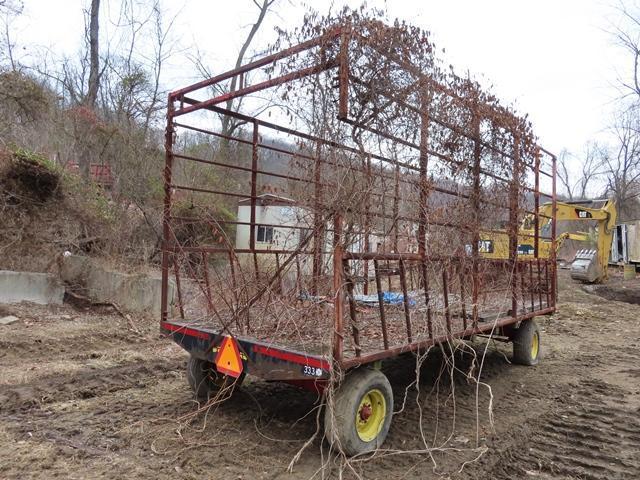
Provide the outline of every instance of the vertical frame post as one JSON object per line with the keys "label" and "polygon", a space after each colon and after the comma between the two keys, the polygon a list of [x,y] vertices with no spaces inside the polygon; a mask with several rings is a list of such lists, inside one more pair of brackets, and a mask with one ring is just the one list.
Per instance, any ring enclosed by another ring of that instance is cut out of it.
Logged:
{"label": "vertical frame post", "polygon": [[341,34],[339,55],[338,62],[339,99],[338,118],[345,121],[348,117],[348,94],[349,72],[349,53],[350,31],[343,30]]}
{"label": "vertical frame post", "polygon": [[463,322],[463,328],[466,332],[468,326],[467,321],[467,313],[466,302],[465,295],[466,297],[465,286],[465,265],[463,261],[458,265],[459,270],[460,294],[461,309],[461,313]]}
{"label": "vertical frame post", "polygon": [[170,240],[171,232],[170,222],[171,210],[171,190],[172,176],[173,154],[174,128],[173,123],[174,101],[173,97],[169,94],[167,108],[167,123],[165,133],[165,157],[164,180],[163,228],[162,256],[161,267],[162,280],[161,291],[161,321],[166,321],[168,317],[168,298],[169,264],[169,250],[173,242]]}
{"label": "vertical frame post", "polygon": [[451,319],[451,315],[449,303],[449,284],[448,286],[449,279],[448,272],[446,266],[442,270],[443,294],[444,309],[446,324],[447,334],[451,336],[452,330]]}
{"label": "vertical frame post", "polygon": [[509,204],[509,258],[511,266],[511,316],[516,319],[518,315],[518,294],[517,290],[518,276],[517,261],[518,263],[518,220],[519,198],[520,157],[520,139],[517,133],[513,131],[513,157],[512,178],[510,183]]}
{"label": "vertical frame post", "polygon": [[480,232],[480,198],[481,192],[480,183],[481,161],[480,126],[481,120],[477,112],[477,96],[474,102],[473,120],[474,144],[473,185],[472,188],[472,206],[474,218],[471,247],[472,253],[472,327],[477,329],[478,323],[478,306],[480,285],[479,270],[480,255],[479,254]]}
{"label": "vertical frame post", "polygon": [[428,132],[429,126],[428,101],[429,97],[427,92],[423,90],[421,102],[420,147],[419,166],[419,199],[418,206],[419,210],[418,215],[419,220],[418,227],[418,251],[420,258],[420,269],[422,286],[424,290],[427,319],[427,325],[430,339],[433,337],[432,324],[432,313],[430,301],[429,285],[427,265],[426,239],[428,218],[427,213],[427,203],[429,195],[427,174],[428,168]]}
{"label": "vertical frame post", "polygon": [[539,258],[539,241],[540,219],[539,209],[540,207],[540,149],[536,148],[534,171],[535,175],[534,184],[534,257]]}
{"label": "vertical frame post", "polygon": [[551,288],[552,295],[551,296],[554,308],[556,306],[557,296],[557,262],[556,255],[557,245],[556,234],[557,206],[557,190],[556,192],[557,159],[553,154],[551,157],[552,163],[552,203],[551,236],[551,249],[550,260],[552,269]]}
{"label": "vertical frame post", "polygon": [[[365,167],[367,184],[366,185],[367,192],[369,192],[367,200],[365,203],[364,240],[364,253],[371,253],[370,233],[371,235],[370,200],[370,189],[372,188],[371,175],[371,159],[370,155],[366,155],[366,163]],[[369,261],[367,257],[363,262],[363,275],[364,279],[363,294],[368,296],[369,290]]]}
{"label": "vertical frame post", "polygon": [[251,197],[250,224],[249,228],[250,232],[249,247],[252,253],[256,281],[259,281],[259,266],[256,251],[256,213],[257,191],[257,180],[258,158],[259,124],[255,118],[253,122],[252,149],[251,178]]}
{"label": "vertical frame post", "polygon": [[405,319],[407,339],[410,344],[413,340],[411,321],[411,316],[409,300],[406,279],[406,269],[405,262],[403,259],[399,259],[399,270],[400,282],[403,295],[403,303]]}
{"label": "vertical frame post", "polygon": [[322,272],[322,261],[324,246],[324,235],[325,227],[324,222],[320,214],[320,210],[322,191],[321,185],[322,173],[321,169],[322,165],[321,157],[322,151],[322,145],[319,140],[316,145],[316,150],[314,170],[314,219],[313,242],[313,258],[311,286],[311,292],[314,296],[318,294],[318,279]]}
{"label": "vertical frame post", "polygon": [[393,246],[394,252],[399,253],[399,222],[398,218],[399,218],[400,185],[400,167],[398,163],[396,163],[395,168],[393,206],[393,222],[392,226],[393,232]]}
{"label": "vertical frame post", "polygon": [[252,149],[251,184],[251,195],[250,228],[249,248],[255,253],[256,231],[256,212],[257,190],[257,180],[258,158],[258,145],[259,133],[258,128],[259,124],[255,118],[253,122]]}
{"label": "vertical frame post", "polygon": [[333,260],[333,281],[334,303],[334,322],[333,345],[333,361],[340,364],[343,359],[344,326],[343,321],[344,306],[343,281],[343,267],[342,263],[343,259],[342,228],[343,220],[341,213],[336,213],[334,217]]}
{"label": "vertical frame post", "polygon": [[181,287],[180,275],[179,271],[179,267],[176,255],[173,255],[173,259],[174,273],[176,281],[177,297],[180,314],[182,319],[186,318],[185,317],[184,310]]}

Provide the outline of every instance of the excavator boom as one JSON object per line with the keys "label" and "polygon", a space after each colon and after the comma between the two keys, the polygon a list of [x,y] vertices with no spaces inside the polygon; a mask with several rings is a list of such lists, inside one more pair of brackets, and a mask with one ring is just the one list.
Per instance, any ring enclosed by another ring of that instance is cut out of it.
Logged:
{"label": "excavator boom", "polygon": [[[556,202],[556,221],[597,221],[597,250],[580,250],[572,264],[571,273],[572,278],[591,283],[605,281],[608,276],[608,261],[617,214],[615,203],[611,200],[604,200],[604,205],[600,208],[592,208],[584,206],[584,202],[576,203]],[[481,234],[479,250],[482,255],[487,258],[509,258],[509,238],[506,231],[493,231]],[[539,206],[538,258],[549,258],[553,247],[549,232],[550,223],[553,216],[553,204],[549,202]],[[523,224],[518,233],[518,258],[523,259],[533,258],[535,253],[535,237],[534,222],[535,216],[531,215],[524,219]],[[589,235],[581,232],[575,233],[566,232],[557,236],[556,241],[556,250],[560,248],[565,239],[571,239],[582,241],[589,241]]]}

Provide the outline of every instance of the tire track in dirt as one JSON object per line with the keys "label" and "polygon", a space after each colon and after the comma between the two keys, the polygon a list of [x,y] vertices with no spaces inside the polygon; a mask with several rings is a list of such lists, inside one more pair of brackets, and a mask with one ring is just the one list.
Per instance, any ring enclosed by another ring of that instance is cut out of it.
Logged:
{"label": "tire track in dirt", "polygon": [[71,322],[66,325],[56,325],[56,327],[38,326],[22,332],[18,335],[9,333],[4,335],[0,342],[0,358],[5,365],[11,363],[19,363],[29,356],[46,357],[47,359],[59,357],[70,357],[75,352],[97,351],[116,346],[121,347],[146,341],[145,336],[126,329],[126,326],[113,322],[113,319],[106,319],[104,326],[99,323],[85,323],[78,325]]}
{"label": "tire track in dirt", "polygon": [[17,366],[23,363],[25,358],[46,358],[50,360],[57,358],[68,358],[74,356],[74,352],[85,352],[86,355],[113,347],[120,347],[124,344],[133,344],[140,343],[141,339],[133,339],[131,335],[107,332],[72,335],[64,338],[52,338],[46,339],[30,338],[15,342],[0,339],[0,350],[4,353],[0,355],[3,365]]}
{"label": "tire track in dirt", "polygon": [[168,359],[173,358],[186,359],[186,354],[182,349],[172,344],[164,344],[155,338],[149,338],[131,345],[113,345],[103,349],[90,348],[80,352],[59,356],[44,354],[33,356],[25,356],[22,361],[17,361],[13,363],[4,363],[4,374],[0,379],[0,390],[6,386],[35,382],[39,378],[49,375],[54,372],[59,375],[71,375],[84,369],[102,369],[133,362],[145,362],[149,359],[158,358]]}
{"label": "tire track in dirt", "polygon": [[[190,445],[175,431],[179,424],[175,419],[195,408],[182,372],[168,372],[144,388],[136,387],[106,392],[99,396],[48,405],[44,408],[0,415],[0,435],[11,448],[0,450],[0,478],[23,479],[25,471],[33,473],[33,478],[162,478],[169,471],[174,473],[173,454]],[[191,455],[195,463],[204,456],[216,456],[216,451],[203,447]],[[152,444],[157,442],[158,450],[174,449],[165,456],[153,450]],[[209,440],[215,432],[208,431]],[[200,436],[197,431],[189,436]]]}
{"label": "tire track in dirt", "polygon": [[138,388],[142,389],[160,380],[163,376],[182,367],[182,361],[178,359],[150,359],[144,362],[139,362],[98,369],[87,368],[70,374],[54,374],[21,384],[4,386],[0,392],[0,412],[23,412],[34,409],[38,409],[48,404],[76,399],[86,399],[125,389]]}
{"label": "tire track in dirt", "polygon": [[534,477],[549,479],[577,478],[587,480],[604,480],[637,478],[640,472],[640,420],[637,407],[630,403],[624,391],[617,387],[599,380],[583,380],[566,401],[565,407],[545,421],[530,422],[527,440],[516,446],[511,446],[499,462],[494,465],[492,478],[504,479]]}

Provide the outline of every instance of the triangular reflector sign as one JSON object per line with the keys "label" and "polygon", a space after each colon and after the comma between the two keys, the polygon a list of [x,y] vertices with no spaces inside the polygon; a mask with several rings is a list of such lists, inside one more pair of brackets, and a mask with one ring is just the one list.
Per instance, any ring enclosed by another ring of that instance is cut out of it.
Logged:
{"label": "triangular reflector sign", "polygon": [[220,346],[215,360],[215,364],[218,372],[237,378],[240,376],[243,370],[243,365],[236,341],[231,337],[225,336]]}

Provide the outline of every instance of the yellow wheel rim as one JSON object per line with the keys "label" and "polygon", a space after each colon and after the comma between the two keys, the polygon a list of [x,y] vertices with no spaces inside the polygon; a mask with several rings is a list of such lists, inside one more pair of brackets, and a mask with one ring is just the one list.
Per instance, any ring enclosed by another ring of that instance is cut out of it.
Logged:
{"label": "yellow wheel rim", "polygon": [[382,429],[386,415],[386,401],[381,391],[377,389],[372,389],[363,396],[356,412],[356,427],[357,433],[360,439],[365,442],[369,442],[375,439]]}
{"label": "yellow wheel rim", "polygon": [[539,351],[539,334],[536,332],[533,336],[531,348],[531,355],[532,359],[537,359]]}

